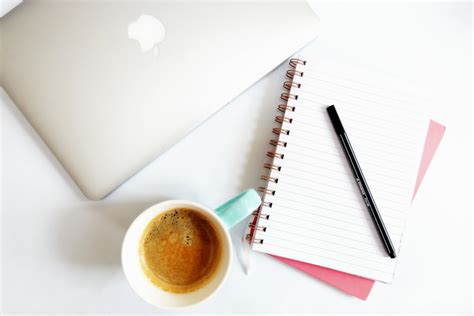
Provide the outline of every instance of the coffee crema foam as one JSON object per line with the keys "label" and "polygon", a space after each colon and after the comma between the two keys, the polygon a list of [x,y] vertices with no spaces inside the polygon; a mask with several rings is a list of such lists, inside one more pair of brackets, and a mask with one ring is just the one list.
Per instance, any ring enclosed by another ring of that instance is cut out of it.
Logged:
{"label": "coffee crema foam", "polygon": [[222,244],[212,223],[196,211],[185,208],[176,208],[165,212],[154,218],[147,226],[141,237],[139,248],[139,253],[142,269],[149,280],[155,285],[166,291],[177,293],[183,293],[195,291],[208,283],[216,271],[221,258]]}

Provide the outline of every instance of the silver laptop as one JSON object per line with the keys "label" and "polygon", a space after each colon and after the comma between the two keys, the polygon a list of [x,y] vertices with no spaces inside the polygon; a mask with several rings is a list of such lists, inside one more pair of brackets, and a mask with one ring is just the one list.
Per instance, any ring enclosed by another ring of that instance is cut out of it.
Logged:
{"label": "silver laptop", "polygon": [[46,1],[25,1],[0,20],[2,39],[2,55],[1,84],[83,192],[89,199],[101,199],[196,127],[205,119],[318,35],[318,19],[306,2],[202,2]]}

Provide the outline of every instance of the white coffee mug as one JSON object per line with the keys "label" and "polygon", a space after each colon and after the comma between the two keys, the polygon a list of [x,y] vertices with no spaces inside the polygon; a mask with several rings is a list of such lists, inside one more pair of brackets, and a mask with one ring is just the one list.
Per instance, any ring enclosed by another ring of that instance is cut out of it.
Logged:
{"label": "white coffee mug", "polygon": [[[132,223],[125,236],[122,247],[122,266],[127,280],[135,292],[146,301],[154,306],[166,309],[178,309],[192,306],[207,299],[219,289],[226,279],[231,266],[233,250],[231,239],[228,230],[237,223],[246,217],[253,211],[258,208],[261,202],[259,195],[253,190],[249,190],[242,193],[225,203],[214,211],[204,205],[194,202],[182,200],[169,200],[154,205],[142,212]],[[216,233],[222,242],[222,255],[217,270],[210,281],[202,287],[195,291],[187,293],[174,293],[165,291],[152,283],[146,276],[142,269],[139,254],[139,243],[142,235],[149,222],[162,213],[175,208],[184,208],[191,209],[202,214],[206,219],[210,221],[216,229]]]}

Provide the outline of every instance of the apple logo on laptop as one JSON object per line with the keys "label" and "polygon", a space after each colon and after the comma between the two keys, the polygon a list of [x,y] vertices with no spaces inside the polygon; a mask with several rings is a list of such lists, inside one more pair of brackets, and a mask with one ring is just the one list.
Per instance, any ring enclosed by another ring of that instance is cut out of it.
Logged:
{"label": "apple logo on laptop", "polygon": [[145,14],[142,14],[137,20],[133,22],[128,25],[128,38],[138,41],[142,52],[147,52],[153,49],[153,54],[156,56],[158,53],[158,44],[164,40],[166,32],[165,28],[162,22],[153,16]]}

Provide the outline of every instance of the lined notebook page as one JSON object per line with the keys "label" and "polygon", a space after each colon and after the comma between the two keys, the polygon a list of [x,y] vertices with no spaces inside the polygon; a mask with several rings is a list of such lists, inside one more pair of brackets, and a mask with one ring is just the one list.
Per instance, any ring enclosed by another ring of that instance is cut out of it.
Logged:
{"label": "lined notebook page", "polygon": [[363,201],[327,114],[326,107],[335,104],[394,245],[398,254],[412,196],[416,174],[420,160],[428,121],[412,110],[416,101],[394,89],[392,84],[371,83],[358,77],[354,80],[350,74],[336,73],[307,61],[306,65],[298,65],[297,70],[303,72],[303,77],[295,76],[294,82],[301,84],[299,88],[292,88],[290,93],[298,96],[297,100],[289,99],[288,105],[295,108],[295,112],[287,110],[284,116],[293,120],[283,123],[281,128],[290,131],[289,135],[281,134],[278,139],[287,143],[286,147],[277,146],[275,151],[284,155],[283,159],[274,158],[273,164],[282,167],[278,170],[272,170],[270,176],[278,179],[278,183],[269,182],[267,188],[275,194],[269,194],[263,199],[272,206],[262,208],[262,213],[270,215],[268,219],[260,218],[257,226],[267,229],[256,231],[255,238],[264,242],[254,244],[252,249],[330,268],[384,282],[392,282],[397,261],[387,256]]}

